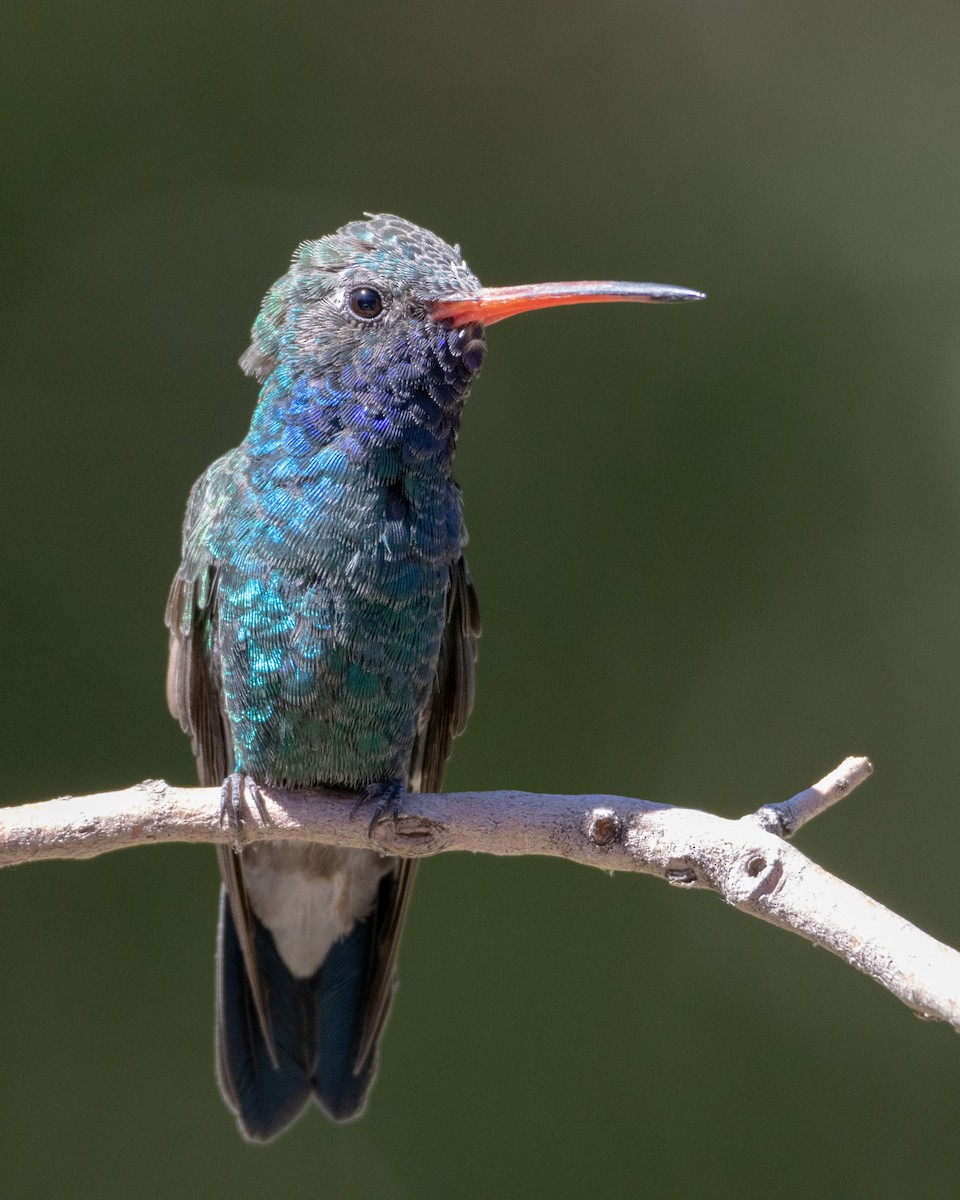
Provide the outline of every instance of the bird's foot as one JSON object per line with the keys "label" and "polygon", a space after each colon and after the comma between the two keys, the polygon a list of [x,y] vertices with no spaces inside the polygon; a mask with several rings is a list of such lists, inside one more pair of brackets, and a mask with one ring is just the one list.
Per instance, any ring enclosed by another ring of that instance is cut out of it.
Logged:
{"label": "bird's foot", "polygon": [[368,803],[373,803],[374,807],[367,835],[372,837],[375,827],[384,816],[391,816],[396,826],[403,809],[403,802],[407,794],[404,780],[398,779],[377,782],[367,785],[362,796],[355,805],[351,813],[351,819]]}
{"label": "bird's foot", "polygon": [[246,802],[248,797],[262,824],[269,824],[269,818],[258,785],[251,777],[240,772],[232,772],[225,780],[221,788],[220,807],[220,826],[230,823],[235,833],[235,850],[239,853],[245,814],[248,809]]}

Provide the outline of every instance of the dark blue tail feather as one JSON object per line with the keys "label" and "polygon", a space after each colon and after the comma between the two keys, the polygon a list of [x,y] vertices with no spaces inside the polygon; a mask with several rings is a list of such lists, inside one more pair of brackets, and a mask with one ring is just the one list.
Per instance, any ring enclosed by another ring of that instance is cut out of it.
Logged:
{"label": "dark blue tail feather", "polygon": [[295,980],[278,956],[271,935],[255,921],[255,950],[267,1004],[267,1012],[277,1056],[276,1068],[261,1030],[229,904],[222,899],[218,955],[218,984],[217,1055],[220,1086],[246,1137],[263,1142],[277,1135],[298,1116],[311,1095],[310,1077],[315,1054],[313,1028],[313,1000],[308,981]]}
{"label": "dark blue tail feather", "polygon": [[350,934],[332,947],[316,976],[315,1001],[316,1064],[312,1082],[319,1105],[333,1120],[344,1121],[360,1115],[364,1107],[366,1094],[376,1069],[376,1052],[370,1056],[370,1061],[355,1075],[356,1057],[365,1015],[370,973],[374,950],[373,918],[369,918],[354,927]]}

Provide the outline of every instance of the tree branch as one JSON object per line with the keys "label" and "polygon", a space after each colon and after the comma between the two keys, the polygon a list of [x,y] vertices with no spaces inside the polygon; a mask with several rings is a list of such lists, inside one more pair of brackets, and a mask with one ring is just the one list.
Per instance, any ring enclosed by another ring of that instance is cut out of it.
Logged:
{"label": "tree branch", "polygon": [[0,867],[44,859],[89,858],[111,850],[158,842],[220,843],[241,846],[268,839],[302,839],[411,857],[461,850],[506,855],[553,855],[606,870],[638,871],[658,875],[676,886],[710,888],[737,908],[792,931],[831,951],[882,985],[922,1017],[947,1021],[960,1032],[960,955],[813,863],[784,839],[855,788],[873,771],[865,758],[849,758],[816,785],[783,802],[767,805],[735,821],[694,810],[607,795],[565,796],[506,791],[410,795],[399,819],[382,818],[371,831],[354,793],[316,789],[296,792],[262,787],[240,821],[223,820],[219,788],[177,788],[160,781],[148,781],[122,791],[55,800],[0,810]]}

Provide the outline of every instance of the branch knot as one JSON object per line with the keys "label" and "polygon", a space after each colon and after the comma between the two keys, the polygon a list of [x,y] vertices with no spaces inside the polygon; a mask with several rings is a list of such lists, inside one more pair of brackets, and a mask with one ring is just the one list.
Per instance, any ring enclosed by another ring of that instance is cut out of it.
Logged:
{"label": "branch knot", "polygon": [[620,841],[622,834],[622,821],[614,809],[605,807],[597,807],[584,814],[584,832],[587,839],[591,844],[600,847],[609,846]]}

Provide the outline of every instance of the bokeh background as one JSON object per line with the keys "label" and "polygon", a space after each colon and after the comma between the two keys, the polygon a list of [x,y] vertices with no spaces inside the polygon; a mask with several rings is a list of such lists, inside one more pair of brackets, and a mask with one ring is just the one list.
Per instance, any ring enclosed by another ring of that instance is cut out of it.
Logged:
{"label": "bokeh background", "polygon": [[[568,308],[499,325],[466,415],[459,460],[484,619],[478,709],[447,774],[450,787],[617,792],[737,814],[805,787],[850,752],[872,756],[876,778],[798,838],[805,852],[942,939],[958,944],[960,617],[960,9],[953,3],[668,0],[459,4],[205,3],[182,7],[17,0],[4,15],[1,325],[3,800],[9,804],[193,774],[188,744],[162,703],[166,642],[161,620],[188,488],[206,464],[243,436],[256,393],[235,365],[261,297],[297,245],[369,210],[396,211],[457,242],[487,284],[612,275],[704,287],[710,302],[690,308]],[[174,846],[4,872],[0,880],[0,1157],[7,1197],[447,1197],[705,1194],[715,1197],[952,1195],[959,1167],[960,1044],[827,955],[701,895],[553,861],[447,856],[423,869],[401,957],[401,985],[372,1102],[362,1122],[336,1129],[312,1113],[269,1150],[243,1145],[213,1083],[212,1026],[216,871],[211,850]]]}

